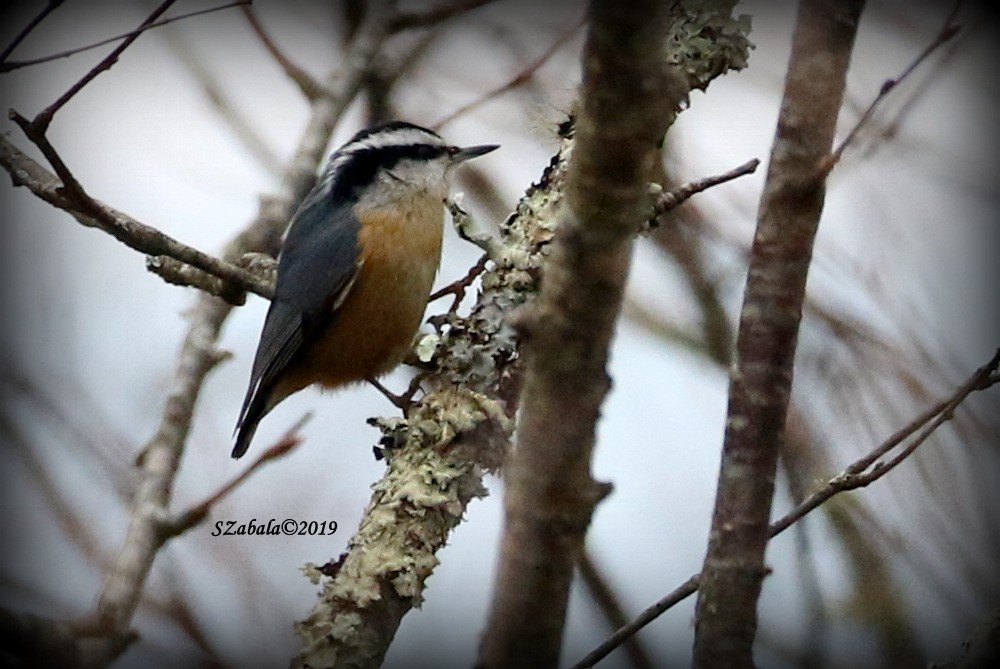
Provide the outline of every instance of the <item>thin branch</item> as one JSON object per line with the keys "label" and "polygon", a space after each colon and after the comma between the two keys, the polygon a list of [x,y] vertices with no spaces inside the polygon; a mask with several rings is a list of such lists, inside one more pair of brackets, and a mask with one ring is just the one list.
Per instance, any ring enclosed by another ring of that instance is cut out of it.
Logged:
{"label": "thin branch", "polygon": [[882,85],[879,92],[847,135],[834,150],[820,161],[819,168],[820,173],[825,176],[838,164],[845,150],[855,139],[859,132],[872,118],[877,108],[884,100],[890,92],[911,75],[914,70],[927,58],[957,35],[962,27],[953,23],[962,4],[962,0],[957,0],[953,5],[941,28],[935,37],[913,61],[894,79],[887,79]]}
{"label": "thin branch", "polygon": [[678,207],[693,196],[708,189],[738,178],[755,172],[760,163],[759,159],[752,159],[737,167],[723,173],[689,182],[669,191],[660,193],[654,203],[654,214],[649,223],[649,227],[657,227],[662,216]]}
{"label": "thin branch", "polygon": [[171,257],[162,255],[153,256],[149,255],[146,259],[146,270],[158,276],[168,284],[186,287],[193,287],[204,292],[221,298],[234,306],[243,306],[246,302],[246,294],[245,289],[235,286],[229,281]]}
{"label": "thin branch", "polygon": [[50,105],[39,113],[30,121],[13,110],[9,111],[9,117],[16,122],[28,138],[39,148],[62,182],[62,189],[67,200],[74,201],[84,208],[84,213],[94,216],[99,216],[94,200],[88,195],[47,139],[46,134],[54,115],[80,91],[101,73],[110,69],[117,61],[120,56],[138,37],[144,28],[151,24],[172,5],[175,0],[165,0],[140,26],[135,33],[124,39],[122,43]]}
{"label": "thin branch", "polygon": [[[1000,366],[1000,348],[990,360],[971,375],[949,398],[934,405],[828,481],[789,512],[769,525],[767,536],[769,541],[839,493],[869,485],[884,476],[903,460],[907,458],[953,415],[954,411],[974,392],[986,390],[1000,382],[997,371]],[[692,576],[680,586],[644,611],[571,667],[571,669],[585,669],[593,666],[637,632],[668,610],[698,590],[701,577],[700,573]],[[889,464],[875,464],[879,459],[913,435],[917,435]]]}
{"label": "thin branch", "polygon": [[[152,256],[150,271],[156,271],[163,262],[154,259],[159,256],[167,256],[222,280],[226,283],[210,293],[227,296],[227,301],[240,304],[239,294],[246,289],[270,300],[273,296],[273,282],[263,280],[254,274],[232,263],[221,260],[187,245],[85,194],[81,196],[65,192],[63,182],[14,146],[5,136],[0,136],[0,163],[11,176],[15,186],[25,186],[41,199],[70,214],[82,225],[100,229],[131,248]],[[175,272],[172,277],[180,284],[180,274]]]}
{"label": "thin branch", "polygon": [[[611,629],[618,629],[627,623],[626,615],[618,596],[598,566],[590,552],[585,550],[582,555],[578,566],[580,577],[595,603],[607,622],[611,625]],[[636,669],[651,669],[655,666],[646,647],[640,642],[638,637],[634,635],[624,641],[624,650],[632,667]]]}
{"label": "thin branch", "polygon": [[[56,9],[63,4],[64,0],[48,0],[45,6],[22,30],[3,51],[0,55],[0,68],[7,64],[6,60],[9,56],[27,36],[35,28],[51,13]],[[4,71],[0,69],[0,72]]]}
{"label": "thin branch", "polygon": [[695,194],[700,193],[710,188],[755,172],[760,163],[759,159],[751,159],[743,164],[723,173],[689,182],[668,192],[663,193],[657,200],[655,206],[656,214],[660,216],[678,207]]}
{"label": "thin branch", "polygon": [[123,42],[71,87],[51,105],[37,115],[31,123],[33,129],[41,134],[45,133],[55,114],[73,97],[102,72],[109,70],[128,47],[176,1],[174,0],[166,0],[153,11],[133,33],[124,38]]}
{"label": "thin branch", "polygon": [[694,575],[653,605],[644,610],[632,621],[618,630],[611,636],[574,665],[569,669],[588,669],[604,658],[647,625],[672,607],[698,591],[701,573]]}
{"label": "thin branch", "polygon": [[[28,138],[37,146],[54,170],[59,180],[58,189],[61,199],[74,202],[80,208],[91,218],[96,217],[98,208],[79,182],[47,139],[44,128],[22,116],[11,108],[7,114],[22,130]],[[4,136],[4,144],[9,144]]]}
{"label": "thin branch", "polygon": [[[706,225],[706,219],[697,208],[690,207],[679,213],[674,211],[697,193],[756,170],[757,161],[750,161],[728,172],[677,186],[660,159],[653,168],[661,173],[653,175],[651,190],[663,190],[654,203],[654,214],[644,225],[639,232],[656,231],[651,240],[678,265],[700,309],[700,323],[695,329],[670,322],[627,297],[625,311],[628,318],[650,329],[654,334],[701,353],[728,369],[732,355],[734,327],[720,299],[720,286],[711,269],[715,263],[706,262],[705,253],[699,240]],[[663,225],[669,221],[674,224]]]}
{"label": "thin branch", "polygon": [[200,524],[217,504],[241,485],[266,464],[284,457],[293,451],[305,439],[298,433],[312,417],[312,412],[308,412],[292,425],[273,445],[268,448],[245,470],[205,499],[165,523],[164,531],[170,536],[176,536]]}
{"label": "thin branch", "polygon": [[[868,454],[854,462],[840,474],[827,482],[825,486],[808,496],[794,509],[770,525],[770,538],[775,536],[838,493],[867,486],[879,479],[904,461],[942,425],[953,418],[954,411],[971,393],[991,388],[997,380],[992,376],[1000,365],[1000,349],[998,349],[991,360],[979,369],[949,398],[933,406],[895,433]],[[886,461],[878,461],[910,437],[914,438],[893,457]]]}
{"label": "thin branch", "polygon": [[486,269],[489,258],[488,254],[483,254],[480,258],[469,270],[464,277],[458,279],[438,290],[429,297],[428,303],[433,302],[447,295],[452,295],[454,299],[452,304],[448,310],[449,314],[454,314],[465,297],[468,290],[476,280]]}
{"label": "thin branch", "polygon": [[432,26],[450,18],[491,3],[496,0],[459,0],[450,4],[443,4],[425,11],[417,12],[398,12],[395,17],[391,20],[389,29],[391,33],[397,33],[407,29],[420,28]]}
{"label": "thin branch", "polygon": [[[186,19],[238,6],[251,4],[252,0],[236,0],[225,5],[194,11],[154,22],[129,32],[102,40],[92,44],[67,50],[46,56],[22,61],[5,61],[7,51],[0,59],[0,74],[21,68],[40,64],[68,57],[137,35],[148,30],[160,27]],[[59,0],[53,4],[61,5],[64,0]]]}
{"label": "thin branch", "polygon": [[242,11],[263,45],[283,70],[287,76],[295,82],[307,99],[311,101],[324,94],[324,88],[318,81],[301,68],[295,64],[280,50],[275,42],[264,29],[253,9],[249,6],[243,6]]}
{"label": "thin branch", "polygon": [[447,124],[494,99],[529,82],[540,68],[551,59],[553,55],[567,43],[583,26],[585,19],[581,19],[557,38],[543,54],[529,64],[508,81],[500,86],[463,105],[430,127],[435,130],[439,130]]}

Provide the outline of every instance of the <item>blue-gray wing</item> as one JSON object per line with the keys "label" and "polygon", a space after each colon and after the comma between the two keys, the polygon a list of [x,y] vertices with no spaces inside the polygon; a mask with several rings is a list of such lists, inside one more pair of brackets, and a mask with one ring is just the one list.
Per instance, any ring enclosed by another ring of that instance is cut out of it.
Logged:
{"label": "blue-gray wing", "polygon": [[360,226],[351,209],[341,210],[334,207],[327,190],[318,189],[309,194],[293,218],[279,258],[275,295],[267,314],[253,365],[250,382],[237,425],[237,436],[232,457],[237,458],[245,453],[259,420],[273,407],[271,392],[289,366],[331,322],[355,280],[361,265],[358,237]]}

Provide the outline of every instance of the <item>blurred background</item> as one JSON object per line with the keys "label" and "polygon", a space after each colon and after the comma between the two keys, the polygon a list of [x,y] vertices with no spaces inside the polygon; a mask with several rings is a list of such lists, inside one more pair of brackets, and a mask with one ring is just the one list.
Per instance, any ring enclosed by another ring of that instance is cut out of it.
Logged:
{"label": "blurred background", "polygon": [[[1000,341],[994,268],[997,249],[997,21],[984,8],[967,3],[957,16],[963,30],[891,94],[832,174],[809,286],[775,516],[951,391],[992,355]],[[755,157],[763,161],[756,174],[698,195],[636,247],[626,306],[610,364],[614,387],[603,412],[594,469],[615,491],[598,509],[588,537],[589,556],[630,618],[701,569],[714,495],[726,405],[727,373],[759,198],[780,101],[796,8],[794,3],[745,2],[736,8],[753,20],[750,66],[698,92],[667,137],[665,170],[675,184],[722,172]],[[195,289],[172,287],[144,270],[144,257],[5,182],[2,186],[2,286],[0,607],[56,618],[73,618],[91,610],[107,564],[123,541],[135,478],[132,461],[158,425]],[[760,612],[757,660],[766,667],[915,666],[960,655],[960,644],[1000,601],[1000,450],[1000,397],[995,389],[972,396],[915,456],[870,488],[838,497],[771,543]],[[272,192],[303,128],[308,104],[256,36],[239,8],[190,18],[149,32],[57,115],[48,136],[91,195],[196,248],[216,254],[256,213],[261,195]],[[397,412],[375,389],[366,386],[330,394],[307,390],[284,402],[262,423],[255,445],[270,445],[306,412],[316,412],[295,454],[263,468],[216,508],[210,521],[175,539],[159,554],[134,624],[142,637],[115,666],[283,667],[298,645],[290,624],[310,611],[317,590],[298,568],[337,557],[355,528],[384,465],[371,456],[379,434],[364,419]],[[388,42],[383,67],[334,133],[331,149],[374,120],[393,117],[434,126],[471,102],[491,98],[444,123],[439,132],[454,144],[500,143],[503,148],[465,168],[456,186],[481,229],[490,230],[505,218],[557,149],[556,127],[571,106],[578,78],[585,3],[497,0],[429,29],[407,32]],[[502,510],[502,481],[489,477],[490,497],[472,504],[430,579],[423,608],[406,615],[385,666],[471,666],[489,602]],[[230,459],[231,436],[267,303],[254,296],[227,321],[221,345],[234,356],[209,375],[174,490],[174,509],[180,512],[218,489],[247,465]],[[845,135],[888,78],[897,76],[936,36],[952,5],[870,2],[862,19],[840,124]],[[252,5],[261,23],[289,59],[319,79],[338,64],[349,19],[340,3],[259,1]],[[67,4],[50,15],[11,56],[18,60],[44,56],[131,31],[153,9],[148,3]],[[51,103],[106,54],[111,46],[0,75],[2,103],[29,118]],[[693,597],[660,617],[638,636],[653,665],[690,661]],[[572,596],[562,660],[574,663],[612,630],[582,582]],[[212,537],[214,520],[336,520],[334,537]],[[448,229],[439,287],[461,277],[481,253]],[[39,9],[24,3],[5,7],[0,44],[7,45]],[[6,117],[1,129],[21,150],[41,156]],[[218,4],[188,0],[171,9],[174,15]],[[384,381],[398,392],[410,372],[401,368]],[[602,667],[638,666],[619,650]],[[525,81],[506,93],[489,95],[521,74]]]}

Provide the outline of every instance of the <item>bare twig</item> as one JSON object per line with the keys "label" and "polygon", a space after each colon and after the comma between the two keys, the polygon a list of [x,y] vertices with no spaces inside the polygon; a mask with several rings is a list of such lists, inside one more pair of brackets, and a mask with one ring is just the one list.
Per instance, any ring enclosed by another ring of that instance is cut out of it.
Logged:
{"label": "bare twig", "polygon": [[[75,195],[66,192],[62,181],[18,149],[4,137],[0,135],[0,163],[11,176],[15,186],[25,186],[41,199],[70,214],[82,225],[103,230],[131,248],[154,257],[167,256],[224,281],[213,294],[223,294],[233,303],[240,303],[239,293],[246,289],[270,300],[273,295],[273,284],[232,263],[221,260],[187,245],[85,194]],[[156,271],[164,262],[153,260],[149,270]],[[180,284],[180,274],[176,272],[172,276]]]}
{"label": "bare twig", "polygon": [[64,0],[49,0],[46,4],[33,19],[32,19],[0,54],[0,67],[6,64],[6,60],[13,51],[27,36],[36,27],[51,13],[56,9],[63,4]]}
{"label": "bare twig", "polygon": [[152,12],[134,32],[129,35],[106,57],[89,71],[53,103],[37,115],[31,122],[32,131],[40,134],[44,134],[56,113],[89,83],[100,74],[110,69],[126,49],[173,4],[175,0],[165,0]]}
{"label": "bare twig", "polygon": [[633,621],[618,630],[610,637],[576,663],[569,669],[587,669],[593,666],[621,645],[630,637],[675,605],[698,591],[701,574],[695,574],[660,600],[640,613]]}
{"label": "bare twig", "polygon": [[104,59],[89,71],[54,102],[39,113],[30,121],[13,110],[9,112],[10,118],[15,121],[30,140],[39,148],[62,182],[62,189],[67,200],[78,204],[84,212],[93,216],[100,216],[94,201],[84,190],[46,137],[46,133],[55,114],[90,82],[101,73],[110,69],[122,54],[138,37],[144,28],[152,23],[173,4],[174,0],[165,0],[140,26],[134,34],[128,37]]}
{"label": "bare twig", "polygon": [[[802,517],[838,493],[867,486],[880,478],[904,461],[942,425],[953,418],[954,411],[971,393],[992,387],[997,382],[993,376],[1000,364],[1000,349],[998,349],[991,360],[973,374],[952,396],[929,409],[892,435],[878,447],[853,463],[840,474],[827,482],[825,486],[808,496],[794,509],[770,525],[770,537],[776,536]],[[905,447],[887,461],[878,461],[904,442],[913,437]]]}
{"label": "bare twig", "polygon": [[[589,551],[585,550],[582,555],[578,566],[581,580],[607,622],[611,625],[611,629],[617,629],[623,627],[628,622],[625,613],[618,596]],[[628,657],[631,665],[634,669],[651,669],[655,666],[645,646],[639,640],[638,636],[634,635],[623,642],[623,649]]]}
{"label": "bare twig", "polygon": [[242,289],[234,287],[232,283],[171,257],[170,256],[146,256],[146,269],[170,284],[180,286],[194,287],[204,292],[221,298],[234,306],[243,306],[246,302],[246,292]]}
{"label": "bare twig", "polygon": [[[68,57],[124,39],[131,37],[145,31],[163,26],[186,19],[242,5],[249,5],[253,0],[236,0],[227,4],[200,10],[194,11],[154,22],[129,32],[102,40],[95,43],[24,61],[5,61],[7,51],[0,59],[0,74],[25,67],[32,66]],[[49,4],[62,5],[62,0]]]}
{"label": "bare twig", "polygon": [[656,217],[664,215],[682,204],[694,195],[713,187],[755,172],[760,163],[759,159],[752,159],[737,167],[723,173],[689,182],[669,191],[664,192],[657,197],[654,207]]}
{"label": "bare twig", "polygon": [[557,38],[543,54],[529,64],[508,81],[500,86],[463,105],[435,123],[431,128],[438,130],[449,123],[490,101],[529,82],[538,70],[551,59],[553,55],[569,41],[573,38],[583,25],[585,19],[581,19]]}
{"label": "bare twig", "polygon": [[838,163],[847,147],[852,143],[860,131],[870,120],[873,116],[875,111],[892,90],[909,77],[916,68],[933,53],[952,39],[962,27],[953,23],[962,4],[961,0],[957,0],[953,5],[937,35],[911,63],[894,79],[887,79],[882,85],[879,92],[847,135],[833,151],[822,159],[819,164],[819,170],[822,175],[827,175]]}
{"label": "bare twig", "polygon": [[[672,322],[648,308],[635,303],[635,299],[627,298],[625,308],[630,320],[640,319],[640,323],[668,339],[706,355],[727,370],[731,361],[735,329],[721,296],[722,287],[717,277],[717,263],[707,258],[704,242],[704,231],[709,225],[708,217],[696,206],[678,208],[688,200],[680,198],[699,182],[678,185],[669,172],[663,159],[655,164],[651,186],[675,195],[673,209],[662,215],[656,215],[644,225],[656,233],[651,235],[651,240],[676,263],[699,307],[700,322],[687,327],[680,323]],[[727,174],[734,174],[745,168],[750,170],[751,162]],[[699,181],[720,179],[727,175],[720,175]]]}
{"label": "bare twig", "polygon": [[[918,416],[865,455],[852,463],[839,474],[830,479],[793,509],[769,525],[767,535],[769,541],[837,494],[869,485],[884,476],[903,460],[907,458],[953,415],[954,411],[974,392],[987,390],[998,383],[997,371],[1000,366],[1000,348],[987,363],[978,369],[947,399],[938,403]],[[634,634],[672,607],[698,590],[701,578],[701,573],[692,576],[673,591],[651,606],[572,666],[572,669],[584,669],[593,666]],[[909,436],[915,438],[887,464],[875,464],[879,459],[895,448],[903,444]]]}
{"label": "bare twig", "polygon": [[430,296],[428,302],[433,302],[447,295],[452,295],[454,300],[448,311],[452,313],[456,312],[460,304],[465,297],[467,291],[475,281],[486,269],[489,258],[488,254],[483,254],[480,258],[469,270],[465,276],[441,288]]}
{"label": "bare twig", "polygon": [[[25,134],[40,150],[55,172],[60,182],[58,188],[63,200],[74,203],[75,207],[85,212],[89,217],[96,218],[98,214],[98,209],[93,200],[85,191],[46,137],[44,128],[22,116],[11,108],[7,114],[22,130]],[[4,144],[9,145],[5,137],[3,137]]]}
{"label": "bare twig", "polygon": [[304,441],[299,432],[312,417],[312,413],[308,412],[297,421],[271,446],[263,451],[259,457],[241,473],[203,500],[165,523],[164,531],[171,536],[176,536],[201,523],[218,503],[241,485],[257,471],[270,462],[285,457]]}
{"label": "bare twig", "polygon": [[287,76],[295,82],[308,100],[313,100],[324,93],[324,88],[318,81],[301,68],[295,64],[279,49],[277,45],[260,23],[256,14],[250,6],[245,6],[241,9],[263,45],[281,67]]}

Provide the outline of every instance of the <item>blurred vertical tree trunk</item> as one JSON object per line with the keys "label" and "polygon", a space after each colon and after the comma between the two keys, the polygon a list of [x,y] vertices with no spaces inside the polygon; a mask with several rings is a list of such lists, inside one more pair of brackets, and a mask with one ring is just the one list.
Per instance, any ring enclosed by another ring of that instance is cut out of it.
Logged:
{"label": "blurred vertical tree trunk", "polygon": [[808,271],[825,195],[826,173],[822,163],[830,152],[863,1],[804,0],[800,6],[780,113],[750,257],[749,272],[738,332],[736,365],[731,373],[728,412],[716,501],[696,609],[695,667],[753,667],[752,648],[757,626],[757,603],[766,569],[764,561],[776,471],[791,390],[794,359]]}
{"label": "blurred vertical tree trunk", "polygon": [[656,0],[621,3],[614,0],[596,0],[590,5],[588,37],[583,56],[583,80],[575,146],[569,162],[566,200],[536,303],[519,321],[525,365],[517,443],[505,463],[505,521],[493,601],[478,662],[485,669],[516,667],[554,667],[558,665],[570,587],[594,508],[610,487],[592,480],[590,466],[600,408],[611,384],[605,367],[628,273],[633,239],[645,215],[649,179],[659,154],[657,145],[687,92],[684,80],[656,54],[663,54],[670,7]]}

